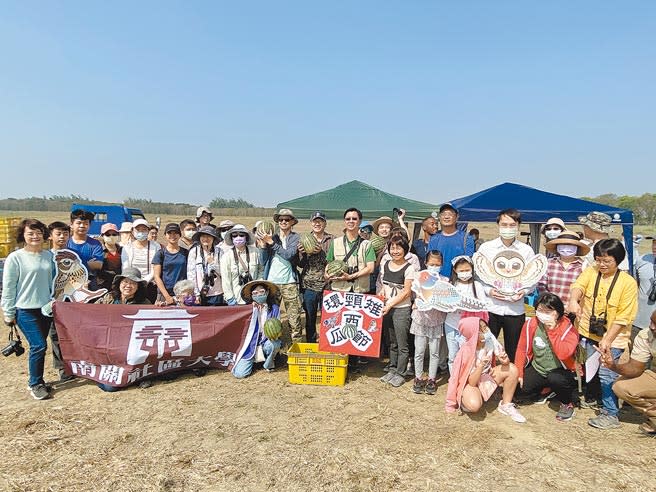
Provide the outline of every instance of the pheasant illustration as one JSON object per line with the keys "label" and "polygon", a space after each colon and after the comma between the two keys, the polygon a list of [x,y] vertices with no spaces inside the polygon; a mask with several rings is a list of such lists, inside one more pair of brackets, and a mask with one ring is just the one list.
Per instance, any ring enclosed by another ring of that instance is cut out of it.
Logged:
{"label": "pheasant illustration", "polygon": [[53,285],[54,299],[58,301],[79,302],[87,303],[100,297],[106,293],[107,289],[101,289],[97,291],[91,291],[87,288],[88,282],[88,271],[77,254],[73,251],[65,249],[55,251],[54,260],[57,270]]}

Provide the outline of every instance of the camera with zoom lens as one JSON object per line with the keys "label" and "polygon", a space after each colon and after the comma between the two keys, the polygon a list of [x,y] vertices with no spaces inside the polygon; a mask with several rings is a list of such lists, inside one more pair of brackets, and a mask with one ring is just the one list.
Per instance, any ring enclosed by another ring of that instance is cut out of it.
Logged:
{"label": "camera with zoom lens", "polygon": [[349,266],[347,270],[347,274],[350,275],[357,273],[359,270],[358,266],[357,265],[355,266]]}
{"label": "camera with zoom lens", "polygon": [[240,274],[239,273],[239,277],[238,281],[240,286],[244,286],[245,285],[249,282],[253,280],[252,277],[249,272],[245,272]]}
{"label": "camera with zoom lens", "polygon": [[590,333],[602,338],[606,331],[606,317],[598,317],[593,315],[590,317],[589,328]]}
{"label": "camera with zoom lens", "polygon": [[650,282],[652,282],[650,290],[648,294],[648,301],[651,303],[656,303],[656,278],[655,278]]}
{"label": "camera with zoom lens", "polygon": [[10,356],[11,354],[15,354],[17,357],[21,355],[25,352],[25,348],[23,347],[20,339],[16,340],[10,339],[9,344],[2,349],[2,355],[6,357]]}

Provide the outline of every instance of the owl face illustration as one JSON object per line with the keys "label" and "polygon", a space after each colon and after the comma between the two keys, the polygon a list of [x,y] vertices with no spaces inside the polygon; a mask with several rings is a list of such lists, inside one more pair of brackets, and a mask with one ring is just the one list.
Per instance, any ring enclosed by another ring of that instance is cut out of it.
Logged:
{"label": "owl face illustration", "polygon": [[509,278],[517,277],[522,274],[525,264],[523,257],[516,252],[509,250],[505,250],[495,256],[493,263],[494,270],[499,276]]}

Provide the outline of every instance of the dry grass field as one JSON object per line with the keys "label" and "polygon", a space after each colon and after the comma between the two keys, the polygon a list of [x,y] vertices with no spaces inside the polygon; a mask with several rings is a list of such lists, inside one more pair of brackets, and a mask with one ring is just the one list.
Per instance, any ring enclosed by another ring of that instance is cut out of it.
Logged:
{"label": "dry grass field", "polygon": [[[345,387],[302,386],[289,384],[284,360],[275,372],[257,371],[247,380],[237,380],[226,372],[213,371],[203,377],[183,376],[171,382],[159,382],[149,389],[130,388],[116,393],[104,393],[90,382],[78,379],[55,388],[53,400],[34,401],[26,390],[27,356],[2,358],[0,362],[0,491],[264,491],[475,491],[479,490],[586,491],[653,491],[656,466],[656,440],[638,433],[639,416],[630,409],[622,410],[622,428],[603,432],[589,427],[586,420],[594,415],[593,410],[579,410],[571,422],[557,424],[553,405],[530,405],[520,408],[529,421],[519,425],[495,411],[496,402],[489,402],[485,416],[452,416],[444,413],[445,379],[440,380],[437,395],[413,395],[410,383],[395,389],[379,382],[382,364],[377,361],[370,363],[363,374],[350,374]],[[494,237],[494,227],[488,223],[480,228],[484,239]],[[41,214],[38,218],[47,222],[67,218],[61,214]],[[57,377],[48,357],[45,380],[52,381]],[[162,224],[182,218],[162,216]],[[336,233],[342,225],[334,223],[328,228]],[[257,218],[249,218],[244,225],[252,226]],[[296,229],[309,229],[303,220]]]}

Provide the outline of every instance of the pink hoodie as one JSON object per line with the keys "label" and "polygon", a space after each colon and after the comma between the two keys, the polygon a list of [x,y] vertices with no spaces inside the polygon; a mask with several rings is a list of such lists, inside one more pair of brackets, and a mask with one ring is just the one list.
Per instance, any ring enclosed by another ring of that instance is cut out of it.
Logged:
{"label": "pink hoodie", "polygon": [[465,344],[461,346],[455,358],[453,365],[453,371],[449,379],[445,406],[445,410],[450,413],[456,412],[460,405],[463,390],[469,377],[471,370],[476,358],[476,351],[478,339],[480,318],[476,317],[467,317],[460,320],[458,327],[459,332],[466,338]]}

